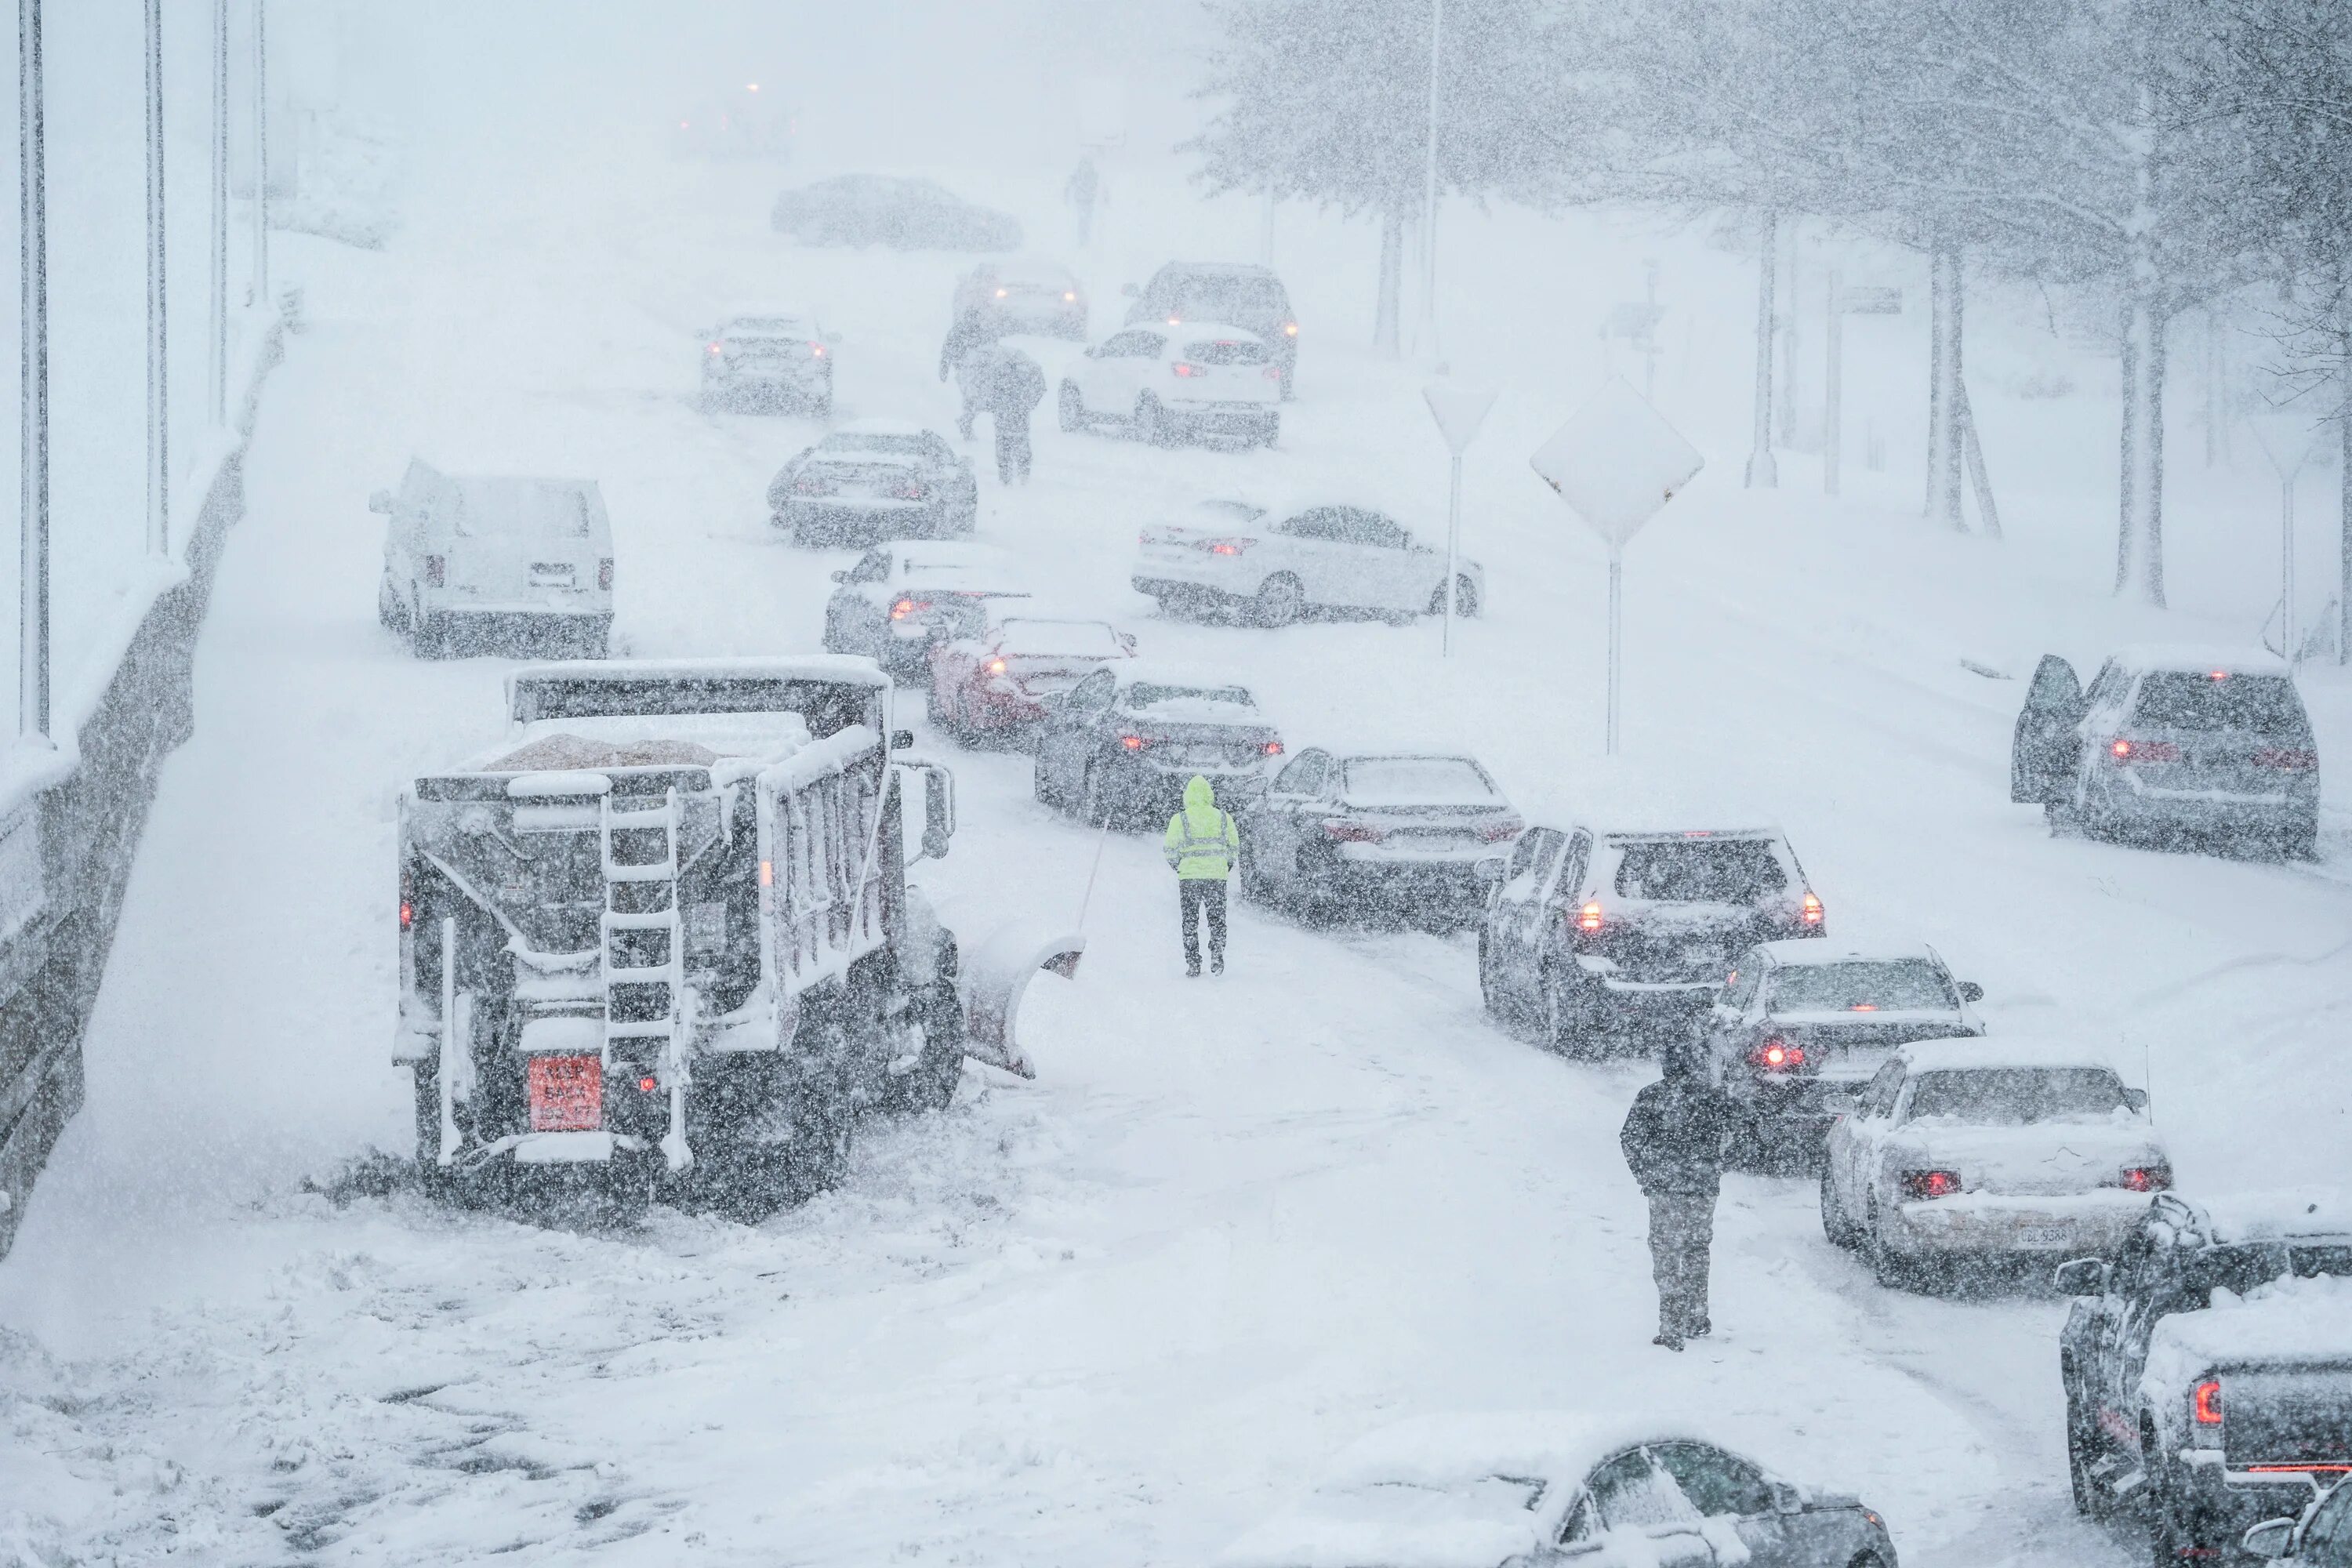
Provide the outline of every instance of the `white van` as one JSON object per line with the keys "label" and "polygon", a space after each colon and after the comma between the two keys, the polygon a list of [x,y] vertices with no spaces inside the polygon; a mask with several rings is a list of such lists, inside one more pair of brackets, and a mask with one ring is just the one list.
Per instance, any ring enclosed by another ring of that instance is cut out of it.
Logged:
{"label": "white van", "polygon": [[428,658],[482,651],[493,636],[504,633],[537,650],[551,646],[589,657],[605,656],[612,620],[614,555],[608,516],[593,480],[448,476],[413,459],[397,492],[377,490],[369,508],[389,518],[380,601],[381,619]]}

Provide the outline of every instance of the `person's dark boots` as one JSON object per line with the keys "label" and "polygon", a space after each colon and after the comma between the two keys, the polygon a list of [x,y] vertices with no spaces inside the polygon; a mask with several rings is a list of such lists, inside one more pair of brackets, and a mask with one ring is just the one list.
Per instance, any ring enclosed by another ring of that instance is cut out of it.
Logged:
{"label": "person's dark boots", "polygon": [[1687,1338],[1706,1338],[1711,1332],[1711,1320],[1703,1316],[1697,1321],[1696,1325],[1687,1331]]}
{"label": "person's dark boots", "polygon": [[1684,1340],[1678,1335],[1662,1331],[1653,1339],[1652,1343],[1678,1352],[1684,1349]]}
{"label": "person's dark boots", "polygon": [[1212,954],[1210,962],[1210,970],[1213,974],[1222,974],[1224,970],[1224,960],[1222,952],[1218,952]]}
{"label": "person's dark boots", "polygon": [[1187,959],[1186,971],[1187,977],[1197,978],[1201,976],[1202,973],[1201,963],[1197,956]]}

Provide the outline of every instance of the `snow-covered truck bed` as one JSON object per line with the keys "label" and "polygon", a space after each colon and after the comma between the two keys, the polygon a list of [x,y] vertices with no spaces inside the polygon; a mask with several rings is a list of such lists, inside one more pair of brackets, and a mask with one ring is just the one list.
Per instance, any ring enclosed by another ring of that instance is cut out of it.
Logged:
{"label": "snow-covered truck bed", "polygon": [[418,778],[400,800],[400,1003],[394,1058],[414,1068],[417,1156],[429,1180],[458,1188],[539,1166],[626,1205],[656,1190],[756,1214],[817,1189],[837,1176],[860,1111],[942,1105],[954,1093],[965,1036],[954,941],[907,884],[901,776],[924,775],[924,854],[943,854],[952,814],[948,775],[923,763],[891,763],[883,705],[889,680],[866,658],[815,657],[784,660],[589,662],[528,667],[509,679],[509,737],[455,770]]}

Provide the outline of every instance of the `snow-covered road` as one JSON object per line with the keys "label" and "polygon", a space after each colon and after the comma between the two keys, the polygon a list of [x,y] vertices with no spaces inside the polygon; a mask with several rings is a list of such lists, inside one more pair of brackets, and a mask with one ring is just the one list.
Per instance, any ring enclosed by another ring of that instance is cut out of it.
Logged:
{"label": "snow-covered road", "polygon": [[[1181,979],[1169,879],[1148,842],[1108,843],[1080,977],[1032,990],[1033,1085],[972,1068],[950,1113],[867,1136],[845,1188],[755,1229],[659,1211],[639,1234],[567,1235],[371,1191],[364,1149],[404,1147],[407,1090],[389,1065],[394,794],[496,731],[500,661],[415,662],[374,625],[379,528],[362,500],[405,460],[597,477],[615,521],[622,642],[638,655],[810,648],[837,554],[797,554],[769,537],[760,490],[810,426],[700,414],[689,401],[696,327],[738,299],[811,300],[841,334],[841,414],[948,416],[933,371],[951,259],[794,253],[761,229],[763,187],[708,170],[610,165],[593,188],[524,179],[530,147],[450,163],[391,252],[300,254],[313,324],[270,385],[198,668],[198,736],[168,764],[89,1043],[90,1089],[0,1280],[0,1552],[193,1561],[735,1563],[1192,1563],[1265,1512],[1337,1446],[1386,1417],[1428,1409],[1570,1405],[1688,1414],[1792,1474],[1857,1490],[1887,1515],[1908,1563],[2121,1563],[2136,1549],[2076,1521],[2065,1499],[2052,1300],[1925,1300],[1886,1293],[1821,1238],[1807,1183],[1735,1179],[1717,1230],[1716,1339],[1676,1359],[1652,1349],[1641,1207],[1614,1142],[1641,1067],[1562,1063],[1482,1019],[1467,938],[1302,928],[1244,908],[1222,982]],[[1409,380],[1334,348],[1308,364],[1280,452],[1174,452],[1041,428],[1035,486],[982,489],[982,533],[1023,553],[1061,601],[1128,618],[1150,650],[1231,664],[1299,742],[1363,736],[1473,746],[1538,818],[1634,791],[1787,826],[1842,934],[1924,935],[1987,989],[1996,1026],[2085,1030],[2151,1084],[2186,1186],[2328,1174],[2347,1123],[2345,1079],[2311,1078],[2351,1004],[2352,900],[2338,816],[2316,868],[2215,860],[2049,838],[2002,787],[2017,685],[1970,674],[2166,627],[1863,503],[1834,511],[1703,480],[1643,543],[1631,614],[1630,768],[1597,763],[1597,562],[1517,459],[1575,397],[1537,357],[1481,440],[1470,546],[1492,574],[1494,605],[1442,667],[1433,628],[1309,625],[1280,633],[1143,622],[1124,577],[1135,524],[1169,496],[1283,478],[1373,494],[1433,519],[1442,469]],[[976,925],[992,910],[1074,910],[1095,840],[1029,803],[1025,758],[957,755],[964,831],[927,880]],[[1182,250],[1190,208],[1131,201],[1126,245]],[[2318,691],[2323,749],[2346,755],[2344,689]],[[1509,247],[1497,245],[1491,288],[1525,287]]]}

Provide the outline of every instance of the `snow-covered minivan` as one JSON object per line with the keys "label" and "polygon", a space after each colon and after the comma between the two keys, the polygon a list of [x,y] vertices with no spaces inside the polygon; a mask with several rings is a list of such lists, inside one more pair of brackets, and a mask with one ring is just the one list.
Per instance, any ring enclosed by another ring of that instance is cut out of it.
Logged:
{"label": "snow-covered minivan", "polygon": [[412,460],[397,491],[377,490],[369,508],[388,518],[379,615],[387,627],[406,636],[417,651],[431,658],[483,651],[500,633],[530,647],[603,658],[607,651],[613,611],[614,553],[608,515],[593,480],[445,475],[422,461]]}

